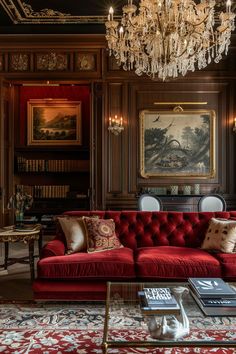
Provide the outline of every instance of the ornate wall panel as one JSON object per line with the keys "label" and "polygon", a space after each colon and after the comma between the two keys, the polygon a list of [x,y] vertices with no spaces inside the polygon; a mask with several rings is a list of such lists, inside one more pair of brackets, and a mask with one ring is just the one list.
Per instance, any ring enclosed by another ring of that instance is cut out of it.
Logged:
{"label": "ornate wall panel", "polygon": [[67,53],[61,53],[52,52],[48,53],[36,53],[35,56],[35,70],[38,71],[68,71],[69,69],[69,54]]}
{"label": "ornate wall panel", "polygon": [[25,72],[30,71],[30,55],[25,53],[10,53],[9,58],[9,71],[14,72]]}
{"label": "ornate wall panel", "polygon": [[97,67],[96,59],[96,55],[92,53],[76,53],[75,65],[75,69],[78,71],[95,71]]}
{"label": "ornate wall panel", "polygon": [[[4,37],[0,35],[0,45],[2,50],[0,54],[0,71],[11,75],[11,79],[16,72],[18,79],[22,72],[22,78],[25,79],[25,73],[33,74],[35,78],[40,76],[46,72],[54,77],[56,73],[63,73],[68,75],[67,78],[79,79],[80,78],[101,78],[102,74],[102,60],[101,62],[102,51],[105,44],[101,38],[90,40],[82,36],[74,42],[74,38],[70,36],[67,40],[61,40],[57,36],[53,41],[44,36],[39,36],[34,42],[31,38],[26,38],[24,42],[23,37],[15,38],[15,36],[9,37],[9,43],[7,43]],[[47,79],[51,77],[47,75]]]}

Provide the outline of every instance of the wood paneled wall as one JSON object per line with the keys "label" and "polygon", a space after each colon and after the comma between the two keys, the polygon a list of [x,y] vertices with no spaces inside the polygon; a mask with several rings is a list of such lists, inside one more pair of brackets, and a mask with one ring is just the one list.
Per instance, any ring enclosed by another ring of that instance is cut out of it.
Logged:
{"label": "wood paneled wall", "polygon": [[[118,208],[127,206],[135,207],[136,203],[135,195],[141,188],[163,186],[167,187],[171,184],[179,184],[177,185],[200,183],[202,192],[211,192],[217,189],[226,194],[235,194],[235,187],[232,182],[232,176],[234,173],[234,153],[229,154],[229,149],[233,153],[234,137],[234,133],[232,132],[233,114],[229,115],[229,97],[233,95],[231,91],[232,88],[229,82],[207,82],[204,80],[199,82],[150,83],[145,82],[141,83],[136,82],[130,83],[107,83],[108,91],[108,106],[112,107],[113,98],[119,96],[121,101],[123,96],[128,94],[127,107],[128,114],[125,118],[125,131],[118,136],[107,134],[106,164],[107,168],[106,173],[108,181],[106,192],[106,205],[113,207],[119,203]],[[162,107],[154,105],[154,102],[204,102],[206,101],[208,105],[188,105],[188,110],[210,109],[216,111],[216,140],[215,138],[216,173],[215,177],[211,179],[201,179],[169,177],[154,177],[146,179],[141,177],[140,172],[140,134],[139,113],[143,110],[172,110],[176,104],[168,104]]]}
{"label": "wood paneled wall", "polygon": [[[108,117],[110,113],[119,114],[119,112],[127,112],[125,118],[125,131],[118,136],[110,135],[105,128],[105,137],[104,146],[106,166],[105,175],[108,183],[104,186],[105,194],[104,198],[106,208],[128,209],[137,208],[137,194],[142,188],[164,186],[168,187],[172,184],[182,185],[200,183],[202,193],[220,192],[224,194],[229,209],[236,209],[235,158],[235,146],[236,134],[232,131],[236,109],[236,56],[235,45],[232,45],[229,56],[217,64],[213,63],[204,70],[195,72],[171,81],[162,82],[145,77],[135,77],[134,73],[119,72],[112,59],[108,59],[108,70],[106,74],[105,93],[106,101],[105,124],[108,125]],[[167,104],[163,106],[154,105],[154,102],[207,102],[207,105],[192,104],[187,106],[187,110],[197,110],[201,109],[212,110],[216,111],[215,144],[215,160],[216,172],[215,177],[210,179],[194,178],[160,177],[142,178],[140,174],[140,134],[139,113],[143,110],[172,110],[176,104]],[[117,108],[117,102],[123,103]]]}
{"label": "wood paneled wall", "polygon": [[[178,185],[200,183],[202,192],[210,192],[217,189],[223,193],[227,200],[229,209],[236,209],[236,186],[235,182],[236,174],[236,135],[232,130],[236,109],[236,37],[232,38],[232,44],[229,55],[218,64],[212,64],[202,71],[196,71],[183,77],[165,82],[154,80],[144,76],[139,77],[131,72],[126,72],[118,68],[114,60],[108,54],[104,36],[81,36],[66,36],[62,38],[54,36],[38,36],[33,39],[9,37],[7,43],[4,36],[0,36],[0,47],[2,51],[0,55],[0,76],[13,83],[27,81],[39,82],[47,80],[71,84],[85,82],[91,84],[92,106],[90,139],[92,167],[91,184],[93,196],[92,209],[137,209],[137,194],[141,188],[174,184]],[[140,153],[139,114],[142,109],[153,110],[173,110],[173,105],[169,104],[162,107],[156,106],[153,102],[206,102],[207,106],[191,105],[187,108],[192,110],[205,109],[213,109],[216,113],[216,176],[211,179],[151,178],[145,179],[140,176]],[[117,137],[108,131],[109,116],[116,114],[123,116],[125,130]],[[93,54],[95,66],[91,70],[79,68],[77,58],[87,54]],[[42,57],[36,53],[44,53],[48,59],[53,58],[54,62],[54,68],[49,64],[41,70],[41,62],[36,59]],[[21,54],[27,53],[27,66],[16,64],[16,58],[12,53],[22,59]],[[59,65],[62,52],[68,65],[63,66],[63,71]]]}

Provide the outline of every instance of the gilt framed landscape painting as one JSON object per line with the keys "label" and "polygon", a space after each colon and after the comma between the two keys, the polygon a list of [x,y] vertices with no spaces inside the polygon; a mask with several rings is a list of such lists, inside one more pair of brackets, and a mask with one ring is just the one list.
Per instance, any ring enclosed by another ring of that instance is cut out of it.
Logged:
{"label": "gilt framed landscape painting", "polygon": [[185,111],[152,111],[144,110],[140,112],[140,173],[143,178],[148,178],[154,176],[164,177],[203,178],[213,178],[215,174],[215,112],[211,110]]}
{"label": "gilt framed landscape painting", "polygon": [[81,128],[81,101],[70,101],[66,99],[32,99],[27,102],[27,144],[35,146],[52,145],[82,145],[81,137],[82,139]]}

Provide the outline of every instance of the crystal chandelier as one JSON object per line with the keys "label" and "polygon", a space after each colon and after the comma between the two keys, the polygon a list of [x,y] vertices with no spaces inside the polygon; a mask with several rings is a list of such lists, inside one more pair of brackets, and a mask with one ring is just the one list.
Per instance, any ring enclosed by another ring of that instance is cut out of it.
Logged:
{"label": "crystal chandelier", "polygon": [[110,54],[114,54],[118,64],[122,66],[124,70],[130,70],[134,69],[137,75],[141,75],[144,73],[154,78],[156,76],[164,81],[167,78],[175,78],[180,74],[185,75],[189,71],[194,71],[196,67],[200,70],[210,64],[213,58],[217,64],[222,58],[222,53],[227,54],[230,42],[231,33],[234,29],[234,20],[235,16],[231,10],[231,0],[226,0],[226,11],[219,14],[217,21],[217,25],[215,25],[215,0],[141,0],[138,7],[130,0],[128,0],[128,4],[123,7],[123,14],[121,20],[121,25],[113,18],[114,12],[112,6],[109,11],[108,20],[105,24],[106,28],[106,37]]}

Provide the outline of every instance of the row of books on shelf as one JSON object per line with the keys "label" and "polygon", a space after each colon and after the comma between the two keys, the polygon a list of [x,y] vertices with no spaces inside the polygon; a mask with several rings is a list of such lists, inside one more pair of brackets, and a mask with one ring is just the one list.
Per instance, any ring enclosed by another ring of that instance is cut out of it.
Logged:
{"label": "row of books on shelf", "polygon": [[38,223],[40,221],[42,223],[49,223],[54,222],[57,216],[53,214],[45,214],[40,217],[39,217],[35,215],[24,215],[23,223],[24,222],[26,224],[31,224]]}
{"label": "row of books on shelf", "polygon": [[227,283],[221,278],[189,278],[188,280],[192,295],[194,299],[198,305],[205,315],[212,316],[219,316],[236,315],[236,292],[234,288]]}
{"label": "row of books on shelf", "polygon": [[35,186],[27,185],[17,185],[16,188],[23,190],[23,192],[28,194],[34,197],[35,198],[67,198],[70,190],[70,186],[68,185],[33,185]]}
{"label": "row of books on shelf", "polygon": [[19,156],[17,158],[17,168],[18,172],[68,172],[85,171],[89,169],[89,161],[87,160],[76,160],[54,159],[47,160],[41,159],[27,159],[23,157]]}
{"label": "row of books on shelf", "polygon": [[51,214],[45,214],[40,217],[41,216],[29,215],[25,215],[23,221],[24,227],[30,226],[34,226],[39,223],[40,223],[44,231],[48,232],[52,232],[52,230],[55,234],[55,231],[56,227],[55,222],[57,215]]}

